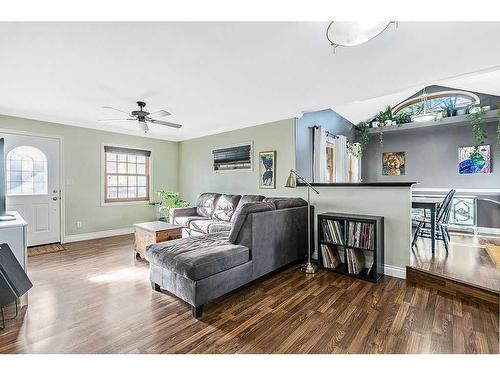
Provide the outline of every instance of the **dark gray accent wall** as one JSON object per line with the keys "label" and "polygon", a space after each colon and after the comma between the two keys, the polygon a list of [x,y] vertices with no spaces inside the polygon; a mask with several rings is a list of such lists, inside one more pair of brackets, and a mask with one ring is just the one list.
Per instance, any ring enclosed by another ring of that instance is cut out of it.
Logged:
{"label": "dark gray accent wall", "polygon": [[313,133],[311,128],[315,126],[321,126],[331,133],[337,135],[344,135],[352,142],[355,136],[354,125],[345,118],[329,108],[324,110],[306,113],[300,118],[296,119],[296,145],[295,149],[296,163],[296,171],[308,181],[312,181],[313,161]]}
{"label": "dark gray accent wall", "polygon": [[[492,156],[492,174],[459,175],[457,162],[458,156],[458,147],[475,144],[472,138],[470,124],[457,125],[453,127],[448,126],[441,128],[437,125],[418,129],[387,132],[383,135],[384,143],[380,145],[378,133],[371,135],[369,144],[362,161],[362,174],[363,182],[377,182],[418,181],[417,188],[444,188],[491,189],[495,188],[500,189],[500,148],[495,146],[497,122],[491,122],[484,125],[488,135],[487,144],[491,144]],[[382,176],[382,152],[406,152],[405,176]]]}

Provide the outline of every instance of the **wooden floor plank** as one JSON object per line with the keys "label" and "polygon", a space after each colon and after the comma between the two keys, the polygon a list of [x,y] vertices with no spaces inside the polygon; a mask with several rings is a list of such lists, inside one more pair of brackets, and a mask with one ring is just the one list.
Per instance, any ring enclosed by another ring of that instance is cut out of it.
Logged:
{"label": "wooden floor plank", "polygon": [[[133,238],[129,235],[67,244],[65,251],[31,257],[29,263],[29,275],[34,284],[29,296],[29,307],[23,309],[17,319],[8,321],[6,330],[0,330],[0,353],[498,353],[498,309],[486,304],[407,283],[403,280],[385,276],[379,283],[374,284],[324,271],[312,276],[303,274],[294,266],[254,282],[222,297],[206,306],[201,320],[192,319],[190,306],[170,294],[155,292],[150,288],[148,262],[134,259]],[[13,316],[13,306],[6,310],[7,316]]]}

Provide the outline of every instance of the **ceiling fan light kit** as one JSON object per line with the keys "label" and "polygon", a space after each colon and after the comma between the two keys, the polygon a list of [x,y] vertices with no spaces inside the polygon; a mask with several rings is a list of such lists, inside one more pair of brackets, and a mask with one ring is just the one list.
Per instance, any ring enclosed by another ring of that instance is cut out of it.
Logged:
{"label": "ceiling fan light kit", "polygon": [[158,117],[162,117],[171,115],[171,113],[165,110],[161,110],[151,113],[144,110],[146,103],[143,101],[136,101],[137,105],[139,106],[139,110],[135,110],[130,112],[130,113],[119,109],[108,106],[104,106],[105,109],[109,109],[123,113],[128,115],[130,117],[118,119],[104,119],[98,121],[138,121],[141,129],[144,133],[148,133],[150,129],[148,123],[161,125],[170,127],[175,128],[181,128],[183,125],[178,124],[155,119],[151,116]]}
{"label": "ceiling fan light kit", "polygon": [[338,46],[346,47],[350,47],[363,44],[374,38],[386,30],[390,24],[394,24],[397,29],[398,25],[396,21],[365,21],[359,22],[345,21],[331,21],[326,30],[326,37],[333,49],[334,54]]}

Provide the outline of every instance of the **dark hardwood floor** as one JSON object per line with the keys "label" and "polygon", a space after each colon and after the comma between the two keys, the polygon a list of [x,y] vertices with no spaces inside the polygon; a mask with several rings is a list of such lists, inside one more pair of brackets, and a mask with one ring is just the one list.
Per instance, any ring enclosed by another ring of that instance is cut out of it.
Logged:
{"label": "dark hardwood floor", "polygon": [[430,273],[448,278],[485,289],[496,293],[500,293],[500,273],[486,251],[486,243],[500,244],[500,237],[496,236],[476,236],[464,234],[451,233],[451,238],[449,252],[446,254],[442,241],[437,241],[437,249],[433,257],[430,246],[430,240],[420,238],[411,253],[410,265],[417,269],[430,272]]}
{"label": "dark hardwood floor", "polygon": [[29,258],[29,273],[35,287],[30,291],[30,304],[15,321],[9,321],[6,329],[0,331],[0,353],[499,353],[499,313],[492,306],[450,296],[430,289],[409,285],[403,280],[385,276],[377,285],[324,271],[314,276],[306,276],[293,267],[244,287],[206,306],[203,318],[199,320],[192,319],[190,307],[171,295],[152,291],[149,284],[147,263],[135,259],[132,249],[133,239],[130,235],[68,244],[65,251]]}

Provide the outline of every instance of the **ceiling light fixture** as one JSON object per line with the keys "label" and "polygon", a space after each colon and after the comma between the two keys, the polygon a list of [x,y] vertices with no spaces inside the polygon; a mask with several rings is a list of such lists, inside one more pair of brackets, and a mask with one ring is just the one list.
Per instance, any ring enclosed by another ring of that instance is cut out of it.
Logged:
{"label": "ceiling light fixture", "polygon": [[365,43],[374,38],[381,33],[392,23],[393,23],[397,29],[397,21],[383,21],[361,22],[344,22],[332,21],[328,26],[326,32],[326,37],[332,46],[335,54],[338,46],[348,47],[355,46]]}

